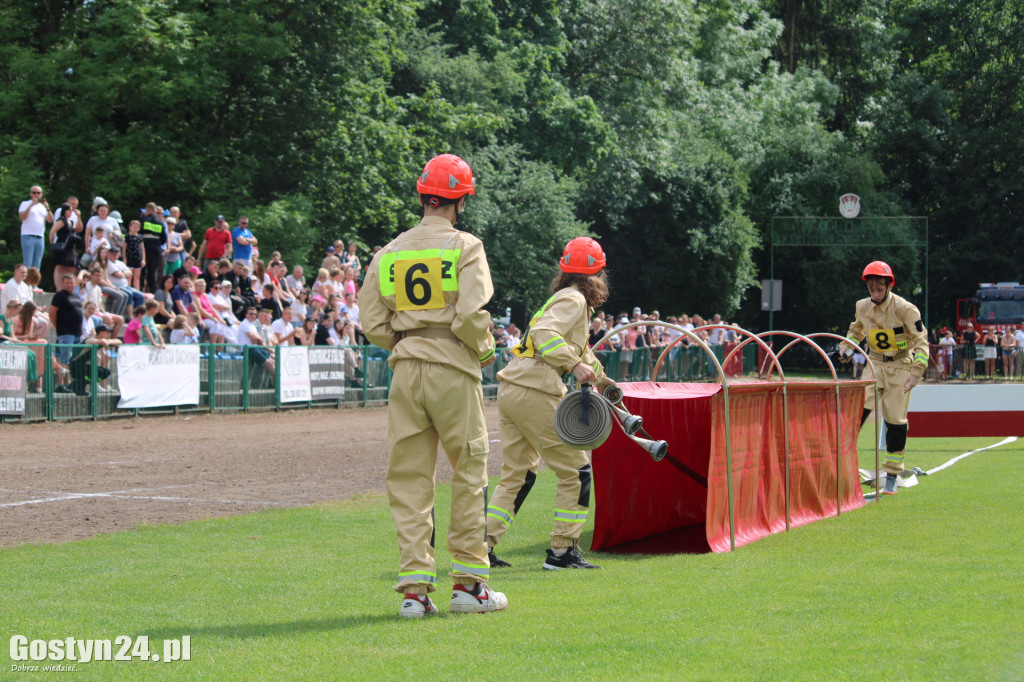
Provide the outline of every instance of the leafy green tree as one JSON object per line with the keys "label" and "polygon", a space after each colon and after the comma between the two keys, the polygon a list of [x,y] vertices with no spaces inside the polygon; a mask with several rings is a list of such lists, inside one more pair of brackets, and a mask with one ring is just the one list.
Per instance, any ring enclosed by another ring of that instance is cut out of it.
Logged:
{"label": "leafy green tree", "polygon": [[465,213],[465,226],[459,225],[485,241],[495,292],[491,307],[496,313],[512,306],[515,319],[523,321],[550,296],[548,285],[558,269],[558,260],[566,243],[574,237],[588,235],[586,226],[573,217],[573,204],[577,193],[576,183],[545,163],[529,159],[519,146],[493,146],[478,150],[471,159],[478,186],[477,194],[470,198],[470,206]]}

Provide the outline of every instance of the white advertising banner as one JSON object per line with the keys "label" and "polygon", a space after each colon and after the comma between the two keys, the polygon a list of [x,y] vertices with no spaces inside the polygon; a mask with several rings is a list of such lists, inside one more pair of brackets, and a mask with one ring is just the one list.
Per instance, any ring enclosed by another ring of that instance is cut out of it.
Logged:
{"label": "white advertising banner", "polygon": [[283,346],[279,347],[280,355],[280,399],[281,403],[292,402],[307,402],[311,400],[311,390],[309,364],[308,346]]}
{"label": "white advertising banner", "polygon": [[20,416],[25,413],[26,393],[26,385],[30,348],[10,344],[2,344],[0,348],[0,414]]}
{"label": "white advertising banner", "polygon": [[200,382],[200,347],[196,345],[170,345],[162,349],[153,346],[132,344],[119,347],[117,352],[118,386],[121,396],[118,409],[126,409],[186,405],[195,405],[199,404]]}

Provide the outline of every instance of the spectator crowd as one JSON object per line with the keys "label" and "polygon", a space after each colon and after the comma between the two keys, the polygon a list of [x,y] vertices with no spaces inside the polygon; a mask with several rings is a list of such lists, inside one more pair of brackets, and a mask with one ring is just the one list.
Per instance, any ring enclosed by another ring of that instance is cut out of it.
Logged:
{"label": "spectator crowd", "polygon": [[[33,186],[29,198],[20,205],[23,262],[17,265],[13,276],[0,291],[0,342],[31,344],[33,359],[29,388],[41,389],[48,333],[53,329],[57,341],[52,362],[57,390],[70,390],[74,345],[102,345],[101,363],[106,362],[122,342],[159,346],[206,342],[224,345],[224,353],[241,356],[243,346],[254,346],[246,353],[269,370],[274,370],[273,345],[326,345],[350,347],[366,344],[360,324],[358,298],[363,269],[357,244],[338,240],[327,247],[313,280],[308,282],[302,265],[289,268],[276,250],[262,259],[257,227],[243,214],[231,229],[224,215],[217,215],[213,225],[195,234],[178,206],[166,209],[152,202],[128,221],[102,197],[94,197],[88,218],[82,215],[77,197],[69,196],[54,212],[38,186]],[[33,294],[42,291],[40,269],[45,248],[53,251],[55,294],[49,306],[37,309]],[[359,385],[359,356],[348,347],[345,365],[349,385]]]}

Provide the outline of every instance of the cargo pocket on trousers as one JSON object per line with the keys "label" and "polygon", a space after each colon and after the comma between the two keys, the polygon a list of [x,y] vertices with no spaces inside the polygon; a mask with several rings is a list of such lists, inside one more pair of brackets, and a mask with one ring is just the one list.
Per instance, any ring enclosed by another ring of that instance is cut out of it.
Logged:
{"label": "cargo pocket on trousers", "polygon": [[477,457],[488,454],[489,450],[489,445],[488,434],[485,432],[478,436],[470,439],[468,442],[468,454],[472,457]]}

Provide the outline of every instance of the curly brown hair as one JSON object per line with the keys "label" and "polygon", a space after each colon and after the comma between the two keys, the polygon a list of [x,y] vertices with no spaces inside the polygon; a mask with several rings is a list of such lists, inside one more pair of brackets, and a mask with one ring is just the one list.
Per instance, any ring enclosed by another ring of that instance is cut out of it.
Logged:
{"label": "curly brown hair", "polygon": [[573,286],[584,295],[587,305],[592,308],[598,308],[605,303],[609,295],[609,287],[605,268],[595,275],[589,275],[578,273],[567,273],[560,270],[552,280],[550,286],[552,293],[569,286]]}

